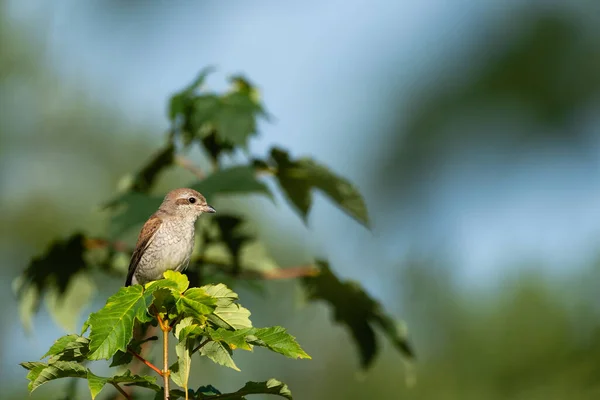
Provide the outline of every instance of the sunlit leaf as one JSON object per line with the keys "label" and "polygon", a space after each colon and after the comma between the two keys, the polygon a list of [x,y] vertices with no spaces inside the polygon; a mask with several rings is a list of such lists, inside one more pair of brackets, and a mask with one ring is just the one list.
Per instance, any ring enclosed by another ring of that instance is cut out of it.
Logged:
{"label": "sunlit leaf", "polygon": [[253,348],[248,343],[246,338],[249,332],[254,330],[251,328],[236,330],[234,331],[221,328],[216,329],[218,330],[208,330],[208,334],[211,339],[215,341],[223,341],[228,344],[231,349],[241,349],[250,351]]}
{"label": "sunlit leaf", "polygon": [[30,371],[26,377],[30,381],[28,387],[29,391],[31,392],[41,385],[56,379],[68,377],[73,377],[86,378],[88,369],[76,362],[59,361],[49,364],[38,362],[26,362],[19,364]]}
{"label": "sunlit leaf", "polygon": [[238,299],[238,295],[230,289],[224,284],[212,284],[210,285],[206,285],[201,287],[205,293],[216,299],[216,306],[226,306],[232,303]]}
{"label": "sunlit leaf", "polygon": [[253,328],[249,333],[246,339],[251,344],[264,347],[290,358],[305,358],[309,359],[311,358],[300,346],[292,335],[288,334],[284,328],[279,326],[263,328]]}
{"label": "sunlit leaf", "polygon": [[182,334],[183,329],[192,327],[192,320],[188,318],[184,319],[176,326],[175,335],[179,340],[176,346],[177,362],[172,368],[171,379],[179,386],[183,387],[186,392],[188,389],[188,383],[191,366],[191,353],[195,340],[185,333]]}
{"label": "sunlit leaf", "polygon": [[179,312],[188,315],[190,315],[198,319],[202,319],[207,315],[212,313],[215,308],[216,300],[205,292],[202,288],[190,288],[177,299],[176,305]]}
{"label": "sunlit leaf", "polygon": [[87,377],[88,385],[90,392],[92,400],[94,400],[104,387],[107,382],[107,379],[96,375],[91,372],[88,369],[87,373]]}
{"label": "sunlit leaf", "polygon": [[249,316],[251,315],[250,311],[239,305],[233,302],[239,298],[237,294],[222,284],[215,285],[207,285],[202,287],[206,293],[215,298],[217,307],[212,314],[208,316],[209,320],[219,327],[230,329],[239,329],[248,328],[252,326]]}
{"label": "sunlit leaf", "polygon": [[48,362],[53,363],[57,361],[72,361],[81,362],[85,360],[89,352],[89,339],[82,336],[72,334],[59,338],[42,358],[50,357]]}
{"label": "sunlit leaf", "polygon": [[177,285],[177,290],[181,293],[185,292],[189,286],[189,281],[187,277],[183,274],[179,272],[171,270],[168,270],[163,273],[164,278],[171,281],[175,282]]}
{"label": "sunlit leaf", "polygon": [[240,371],[236,365],[232,358],[232,351],[228,345],[222,342],[211,341],[207,343],[199,350],[201,355],[206,356],[210,359],[216,363],[233,369],[237,371]]}
{"label": "sunlit leaf", "polygon": [[51,356],[56,355],[64,351],[65,347],[69,344],[75,341],[82,336],[74,334],[70,334],[61,337],[55,341],[48,351],[42,356],[42,359]]}
{"label": "sunlit leaf", "polygon": [[143,291],[141,284],[122,288],[114,295],[109,298],[105,306],[97,312],[91,314],[88,320],[91,328],[90,337],[90,351],[88,358],[92,360],[103,359],[107,359],[113,356],[118,350],[125,351],[128,344],[132,337],[133,331],[133,326],[135,318],[146,314],[146,304]]}

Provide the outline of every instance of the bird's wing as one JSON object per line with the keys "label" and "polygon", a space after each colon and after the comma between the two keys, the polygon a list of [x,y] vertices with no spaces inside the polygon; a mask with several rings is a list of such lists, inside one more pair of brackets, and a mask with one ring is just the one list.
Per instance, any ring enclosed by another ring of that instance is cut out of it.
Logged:
{"label": "bird's wing", "polygon": [[137,241],[136,246],[131,258],[125,286],[130,286],[136,269],[146,249],[152,242],[162,222],[158,216],[152,215],[142,228]]}

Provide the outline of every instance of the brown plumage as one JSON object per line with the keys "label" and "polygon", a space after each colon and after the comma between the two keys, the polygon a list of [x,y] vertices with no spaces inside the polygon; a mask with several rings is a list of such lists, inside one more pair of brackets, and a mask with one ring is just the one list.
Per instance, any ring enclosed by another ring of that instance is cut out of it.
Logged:
{"label": "brown plumage", "polygon": [[138,283],[143,284],[155,280],[161,279],[164,272],[170,269],[180,271],[187,267],[194,245],[195,222],[202,213],[215,213],[214,209],[206,203],[206,199],[197,191],[187,188],[182,188],[171,191],[167,194],[159,208],[147,221],[141,229],[130,263],[125,286]]}

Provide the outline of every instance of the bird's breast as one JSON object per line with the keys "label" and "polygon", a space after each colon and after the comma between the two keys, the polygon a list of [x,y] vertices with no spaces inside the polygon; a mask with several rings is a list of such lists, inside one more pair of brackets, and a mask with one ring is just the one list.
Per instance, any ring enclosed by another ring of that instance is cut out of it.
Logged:
{"label": "bird's breast", "polygon": [[194,226],[183,226],[179,224],[163,224],[157,233],[152,244],[160,255],[158,259],[164,263],[163,268],[172,269],[181,269],[187,265],[193,249],[194,243]]}

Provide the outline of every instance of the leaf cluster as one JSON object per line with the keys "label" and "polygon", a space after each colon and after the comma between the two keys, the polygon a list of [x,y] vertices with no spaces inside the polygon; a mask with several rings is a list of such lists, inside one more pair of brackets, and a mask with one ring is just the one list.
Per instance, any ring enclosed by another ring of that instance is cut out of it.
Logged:
{"label": "leaf cluster", "polygon": [[[219,364],[240,371],[233,359],[233,350],[253,351],[254,347],[261,347],[291,358],[311,358],[282,327],[257,328],[252,326],[249,311],[238,303],[238,295],[222,283],[190,288],[187,277],[178,272],[167,271],[164,279],[149,283],[144,287],[137,285],[122,288],[107,300],[106,305],[98,311],[91,314],[85,323],[81,335],[71,334],[59,338],[42,358],[47,358],[47,362],[27,362],[20,364],[28,370],[29,390],[33,391],[42,384],[59,378],[72,377],[87,379],[92,399],[108,384],[115,386],[121,384],[137,386],[152,390],[159,394],[163,390],[156,382],[156,377],[132,375],[129,371],[106,378],[95,374],[84,364],[89,361],[112,359],[111,368],[128,364],[133,360],[124,355],[135,353],[135,348],[148,339],[138,340],[134,338],[134,326],[159,322],[168,329],[176,339],[177,361],[170,366],[168,377],[187,392],[192,356],[196,353]],[[204,387],[192,392],[192,398],[212,399],[240,399],[249,394],[265,393],[278,394],[291,400],[291,394],[286,386],[276,380],[261,383],[251,382],[237,392],[228,394],[217,392],[210,395]],[[171,398],[177,398],[179,392],[175,391]]]}

